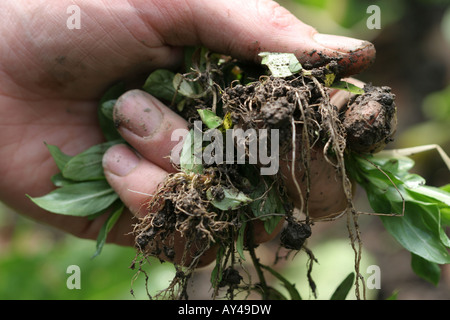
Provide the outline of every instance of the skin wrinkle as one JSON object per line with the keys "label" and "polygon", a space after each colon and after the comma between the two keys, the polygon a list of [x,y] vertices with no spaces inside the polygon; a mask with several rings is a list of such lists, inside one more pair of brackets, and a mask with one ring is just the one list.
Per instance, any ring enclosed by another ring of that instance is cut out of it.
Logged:
{"label": "skin wrinkle", "polygon": [[[78,91],[79,83],[85,79],[92,72],[94,68],[99,69],[110,70],[118,75],[115,77],[119,79],[119,74],[127,72],[131,74],[145,66],[147,70],[152,57],[162,56],[165,59],[171,56],[171,49],[169,54],[164,53],[168,48],[161,47],[162,50],[155,50],[146,54],[134,55],[130,55],[129,48],[132,47],[134,52],[143,52],[153,50],[148,44],[155,40],[151,38],[144,42],[137,39],[130,29],[140,29],[133,24],[124,28],[118,27],[118,31],[127,32],[133,37],[124,37],[135,41],[130,40],[130,43],[126,46],[121,45],[111,46],[111,43],[118,43],[115,39],[113,32],[108,32],[107,27],[85,14],[83,17],[83,28],[80,30],[68,30],[63,29],[63,33],[60,32],[56,33],[58,39],[68,33],[75,34],[75,40],[70,40],[72,37],[67,37],[69,40],[58,53],[51,50],[44,55],[48,58],[40,61],[40,69],[36,68],[34,73],[43,75],[38,78],[36,82],[39,86],[34,85],[28,86],[22,83],[23,87],[27,88],[27,96],[30,91],[44,95],[50,95],[46,89],[42,90],[42,85],[47,86],[55,86],[60,87],[59,92],[54,92],[51,94],[65,94],[60,90],[67,90],[64,92],[70,92],[69,84],[75,81],[74,87],[74,91]],[[42,51],[34,44],[26,43],[22,41],[24,48],[28,47],[28,53],[32,50]],[[96,81],[98,76],[106,78],[108,76],[100,72],[93,77],[89,77],[91,82]],[[84,30],[83,29],[96,30],[93,34],[86,32],[79,36],[76,33]],[[101,59],[102,55],[108,57],[111,53],[120,58],[110,59]],[[12,78],[17,83],[21,82],[14,73],[7,72],[13,76]],[[12,96],[23,96],[22,91],[15,89],[21,93],[14,92]],[[119,69],[116,61],[113,66],[110,65],[112,60],[121,62]],[[161,62],[161,58],[157,58],[156,64],[165,65]],[[47,70],[43,72],[42,65],[47,65]],[[83,44],[76,39],[86,39]],[[141,50],[139,46],[145,46],[147,50]],[[23,34],[25,30],[21,30],[15,33]],[[27,54],[27,59],[31,59],[32,54]],[[106,54],[98,54],[99,49]],[[98,31],[99,26],[105,30]],[[135,66],[130,67],[136,59]],[[138,22],[139,26],[145,24]],[[21,65],[18,69],[24,69]],[[107,87],[108,83],[101,87]],[[106,48],[105,43],[110,45]],[[93,45],[87,43],[95,42]],[[36,58],[34,57],[34,62],[36,64]],[[47,40],[46,45],[50,45]],[[93,87],[89,85],[86,87]]]}
{"label": "skin wrinkle", "polygon": [[[23,146],[28,146],[36,137],[36,132],[39,132],[39,136],[42,136],[42,140],[54,145],[55,142],[44,137],[50,137],[54,135],[54,131],[60,129],[61,121],[57,119],[59,112],[55,113],[51,108],[41,107],[24,102],[19,108],[27,111],[24,113],[20,113],[21,117],[15,117],[11,118],[8,114],[16,114],[12,109],[5,109],[2,113],[2,119],[8,119],[8,126],[23,128],[25,130],[16,130],[14,136],[2,138],[1,150],[2,158],[10,158],[12,161],[5,161],[2,168],[3,178],[8,180],[8,173],[15,172],[21,174],[26,170],[26,166],[17,170],[11,170],[11,166],[17,163],[21,164],[24,160],[24,155],[23,150],[27,149]],[[71,133],[78,127],[90,127],[97,124],[95,117],[89,117],[90,121],[81,120],[84,114],[83,109],[92,113],[91,108],[78,108],[78,116],[67,118],[72,121],[65,123],[66,133],[64,136],[59,135],[57,144],[64,150],[84,149],[85,146],[77,147],[78,141],[72,139]],[[39,150],[47,148],[42,143],[32,145],[33,151],[29,150],[25,156],[28,162],[36,163],[40,168],[42,162],[54,163],[49,153],[45,151],[41,153]],[[31,167],[33,172],[25,176],[34,177],[37,173],[44,172]],[[58,103],[60,112],[64,112],[64,101]],[[32,159],[34,155],[42,155],[45,157],[38,159]],[[4,128],[5,124],[0,124],[0,128],[5,132]],[[18,179],[13,178],[9,180],[20,182]],[[8,104],[14,104],[13,101]],[[47,103],[43,102],[44,106]]]}
{"label": "skin wrinkle", "polygon": [[[11,144],[11,148],[5,150],[3,145],[0,153],[1,157],[9,160],[3,162],[3,166],[1,168],[1,175],[3,180],[10,181],[15,181],[15,184],[12,189],[4,190],[1,191],[2,195],[6,191],[9,193],[15,189],[20,190],[24,187],[33,186],[31,187],[49,185],[48,182],[38,178],[36,173],[47,171],[47,167],[54,167],[54,161],[50,155],[39,152],[39,148],[45,148],[45,146],[33,146],[34,152],[29,152],[27,155],[27,160],[31,162],[31,161],[37,164],[35,167],[21,166],[22,160],[24,156],[21,151],[22,147],[28,144],[27,138],[28,134],[26,132],[15,136],[16,140]],[[11,197],[1,195],[3,200],[8,201],[12,200]],[[22,176],[30,177],[28,181],[20,178]],[[42,190],[52,190],[48,188],[39,188]],[[14,197],[20,197],[19,194],[15,194]]]}
{"label": "skin wrinkle", "polygon": [[[11,167],[18,163],[22,163],[24,155],[22,149],[23,146],[29,145],[29,138],[35,134],[33,132],[40,131],[43,137],[52,135],[53,128],[47,124],[35,124],[30,118],[29,123],[30,124],[24,123],[20,125],[27,129],[18,135],[16,134],[13,139],[5,139],[8,143],[2,143],[0,154],[3,158],[8,158],[12,160],[8,161],[5,161],[1,169],[2,173],[1,176],[8,181],[8,173],[18,173],[22,175],[24,170],[28,167],[25,166],[18,170],[12,170]],[[35,175],[35,172],[40,172],[39,167],[48,163],[55,167],[54,161],[49,152],[39,152],[40,149],[47,149],[43,143],[34,145],[33,148],[36,152],[27,152],[27,160],[35,163],[39,165],[38,169],[33,167],[29,175],[24,175],[31,177]],[[61,147],[62,151],[75,149],[76,143],[69,133],[66,138],[61,138],[57,145]],[[79,127],[89,127],[92,125],[86,124],[68,124],[65,126],[74,128]],[[31,158],[35,155],[41,155],[41,158],[32,160]],[[4,131],[4,125],[0,125],[0,130]],[[44,141],[52,145],[52,141]],[[37,129],[37,127],[41,127],[43,129]],[[17,179],[11,179],[11,181],[15,181]],[[66,153],[74,153],[70,151]]]}
{"label": "skin wrinkle", "polygon": [[[243,39],[242,30],[237,26],[232,23],[229,23],[230,19],[227,14],[230,9],[224,8],[219,12],[206,7],[215,5],[207,0],[196,8],[192,7],[193,3],[197,4],[197,2],[186,1],[186,6],[189,8],[181,13],[173,10],[166,10],[167,1],[161,2],[154,1],[158,10],[149,10],[144,19],[146,24],[158,34],[165,34],[163,43],[169,46],[192,45],[196,45],[202,43],[213,50],[218,49],[218,39],[220,39],[220,51],[226,51],[242,57],[242,54],[236,54],[236,52],[242,52],[242,43],[254,43],[254,36],[251,40],[247,38]],[[214,30],[214,38],[209,30],[204,28],[204,24],[215,25],[224,25],[228,29],[223,33],[227,35],[233,32],[233,36],[222,37],[216,34],[224,28]],[[246,17],[234,17],[234,19],[247,19],[250,24],[254,19],[250,20]],[[259,25],[255,23],[254,27],[249,27],[246,31],[250,32]],[[160,16],[164,16],[164,21],[160,20]],[[176,8],[183,7],[180,3]],[[215,11],[215,15],[209,13]],[[205,11],[210,14],[204,15]],[[197,23],[202,22],[201,26]]]}
{"label": "skin wrinkle", "polygon": [[[16,110],[7,109],[0,109],[0,122],[6,118],[8,119],[6,124],[11,125],[25,125],[33,123],[34,125],[51,126],[56,126],[61,125],[59,115],[55,111],[59,112],[64,111],[68,114],[70,114],[64,126],[79,125],[97,125],[96,112],[91,106],[97,103],[94,101],[87,100],[83,101],[77,101],[78,105],[73,108],[73,101],[64,99],[53,100],[50,102],[45,99],[40,100],[38,104],[36,100],[30,101],[20,99],[3,97],[0,105],[14,105],[16,106]],[[17,108],[27,112],[21,113],[16,113],[16,112]],[[91,115],[93,116],[86,121],[85,115]],[[56,105],[56,109],[49,105],[50,103]]]}
{"label": "skin wrinkle", "polygon": [[[164,42],[164,37],[153,24],[155,20],[156,21],[160,22],[159,21],[158,19],[149,19],[148,15],[150,14],[144,10],[140,8],[143,5],[139,4],[135,4],[136,1],[128,0],[127,2],[135,9],[138,14],[139,17],[143,24],[147,29],[147,34],[152,34],[158,39],[158,43],[162,46],[166,45]],[[154,5],[152,9],[152,15],[155,16],[159,10],[159,6]],[[139,39],[138,39],[141,43],[143,41]],[[159,16],[163,16],[160,13]],[[150,46],[147,43],[146,46]]]}
{"label": "skin wrinkle", "polygon": [[174,19],[171,17],[173,13],[171,12],[174,10],[165,10],[165,6],[167,5],[167,1],[163,1],[159,4],[156,0],[151,3],[146,2],[144,5],[141,1],[134,1],[133,4],[134,8],[141,7],[147,9],[141,18],[141,19],[150,31],[154,32],[159,42],[162,46],[166,45],[170,45],[166,40],[171,31],[178,29],[178,27],[182,27],[184,29],[188,28],[181,23],[180,24],[180,19]]}
{"label": "skin wrinkle", "polygon": [[[243,54],[243,47],[248,47],[247,52],[255,52],[255,47],[254,43],[260,39],[255,34],[254,30],[258,30],[260,28],[260,24],[256,22],[258,20],[249,17],[246,8],[244,7],[238,12],[234,12],[234,15],[242,15],[239,17],[234,16],[230,18],[227,12],[232,10],[231,4],[229,8],[225,8],[216,14],[213,24],[217,24],[226,25],[227,30],[222,31],[228,35],[228,36],[219,37],[221,38],[221,50],[229,52],[232,56],[246,60],[248,60],[248,55],[244,57]],[[200,36],[200,41],[206,45],[206,46],[218,51],[217,44],[215,40],[218,36],[213,37],[205,30]],[[242,32],[241,26],[234,23],[230,23],[231,19],[240,21],[245,19],[247,24],[246,28],[246,32]],[[254,60],[257,54],[251,54]],[[207,5],[213,5],[207,1]],[[199,19],[194,18],[194,21],[198,21]],[[213,11],[215,10],[209,9],[207,11]],[[214,41],[210,41],[212,37]]]}
{"label": "skin wrinkle", "polygon": [[[113,18],[114,24],[119,23],[121,27],[118,29],[126,30],[131,37],[140,45],[142,45],[148,49],[158,48],[161,46],[150,46],[149,43],[154,42],[154,39],[144,40],[136,35],[136,31],[140,30],[142,26],[148,27],[141,19],[142,11],[135,7],[131,5],[129,0],[128,3],[133,12],[138,13],[139,19],[133,20],[133,23],[137,23],[140,19],[139,27],[135,27],[133,24],[130,28],[128,20],[123,20],[120,14],[116,13],[114,9],[109,6],[106,7],[106,10],[110,13]],[[104,26],[104,24],[99,22],[95,17],[91,18],[96,21],[98,26],[103,30],[105,34],[109,36],[110,39],[118,48],[122,49],[127,53],[128,48],[123,48],[114,36],[114,33],[109,32]],[[147,28],[147,32],[143,33],[146,35],[153,35],[153,30]],[[125,59],[131,59],[128,57],[124,56]],[[161,37],[154,37],[159,39]],[[131,30],[137,30],[134,32]],[[119,11],[122,12],[122,10]]]}
{"label": "skin wrinkle", "polygon": [[[2,56],[6,61],[6,63],[1,64],[0,67],[1,68],[0,72],[6,75],[5,77],[1,77],[0,80],[2,83],[1,89],[4,93],[4,95],[14,97],[26,97],[25,92],[29,92],[29,88],[24,84],[20,84],[20,81],[11,75],[16,73],[14,70],[10,70],[3,68],[2,69],[3,65],[11,67],[16,64],[10,64],[8,58],[14,59],[23,66],[31,65],[27,67],[31,70],[35,70],[35,73],[42,69],[31,52],[31,49],[25,45],[24,41],[19,37],[17,36],[10,42],[15,44],[19,44],[18,48],[14,48],[14,49],[7,45],[2,47],[3,50],[7,50],[8,54],[3,53]],[[16,86],[14,89],[19,92],[13,94],[6,92],[9,89],[5,89],[4,79],[8,79]],[[11,32],[11,35],[15,36],[16,32]],[[17,56],[21,56],[21,58],[17,60]],[[4,42],[8,44],[9,40]]]}
{"label": "skin wrinkle", "polygon": [[[136,52],[149,52],[145,54],[140,53],[141,57],[133,56],[133,60],[135,60],[136,70],[142,71],[142,63],[154,65],[165,66],[170,69],[176,65],[182,60],[181,51],[176,48],[173,48],[164,44],[163,38],[156,28],[150,22],[156,19],[145,19],[145,14],[143,9],[150,5],[147,2],[143,4],[137,4],[132,1],[127,1],[137,19],[132,19],[133,23],[130,23],[130,19],[123,20],[120,14],[114,14],[114,10],[109,10],[111,14],[117,17],[117,19],[134,40],[135,39],[138,46],[132,46]],[[152,6],[151,11],[153,17],[156,7]],[[146,50],[139,50],[139,46],[144,46]],[[160,24],[161,18],[155,20]],[[149,45],[152,43],[156,43],[156,45]],[[129,55],[129,51],[125,52]]]}
{"label": "skin wrinkle", "polygon": [[[29,201],[21,196],[20,190],[25,190],[33,196],[42,195],[48,192],[54,188],[49,179],[40,177],[40,172],[49,172],[49,169],[45,170],[45,163],[52,167],[51,172],[57,173],[56,165],[48,152],[43,152],[28,150],[27,154],[32,155],[25,160],[36,165],[30,167],[31,172],[26,176],[32,179],[18,179],[14,177],[9,181],[15,181],[14,190],[3,188],[0,189],[4,200],[14,207],[18,201],[22,203],[20,210],[33,218],[40,220],[48,219],[49,213],[42,210],[37,210],[35,206]],[[60,146],[63,152],[66,150],[70,150],[69,154],[77,153],[85,149],[85,145],[79,145],[78,140],[71,139],[72,136],[69,131],[65,139],[58,138],[60,142],[56,143]],[[63,216],[56,215],[52,215],[53,220],[52,224],[60,227],[64,227],[63,221],[67,224],[68,220],[77,221],[73,228],[72,232],[76,235],[81,236],[84,234],[78,229],[85,226],[81,223],[82,219],[64,219]],[[18,161],[12,163],[19,164],[24,160],[23,153],[21,156],[18,150]],[[41,150],[46,150],[45,146],[41,144],[34,145]],[[11,171],[23,175],[23,170],[20,169]],[[44,158],[34,159],[32,157],[34,155],[44,156]],[[26,183],[25,187],[21,187],[22,183]],[[83,136],[79,136],[79,139],[83,140]],[[5,196],[3,191],[9,193]],[[38,189],[40,194],[35,194]],[[27,147],[23,145],[21,147],[22,149]],[[93,139],[92,134],[90,139]],[[24,199],[27,200],[24,204]],[[19,192],[15,191],[17,188]],[[28,138],[27,143],[29,144]],[[81,131],[85,132],[86,130]]]}
{"label": "skin wrinkle", "polygon": [[[266,15],[270,19],[261,21],[268,21],[273,26],[278,29],[286,29],[296,22],[296,18],[292,16],[290,12],[277,3],[272,1],[262,0],[257,0],[257,9],[259,14],[263,19]],[[269,10],[268,14],[265,13]]]}
{"label": "skin wrinkle", "polygon": [[[42,50],[54,41],[50,40],[53,38],[51,32],[41,32],[42,21],[37,21],[32,19],[31,24],[34,26],[25,28],[24,24],[20,24],[20,19],[18,20],[14,20],[13,32],[10,33],[15,36],[15,40],[6,41],[6,43],[12,42],[18,47],[9,49],[15,54],[10,58],[15,60],[14,64],[4,63],[5,67],[12,67],[17,66],[17,62],[21,64],[18,69],[24,69],[25,65],[27,65],[27,76],[36,79],[37,82],[41,82],[42,78],[37,76],[38,74],[49,73],[42,66],[41,61],[37,60],[35,56],[40,56],[49,57],[48,52]],[[29,93],[33,88],[24,83],[20,86],[25,89],[18,94],[14,94],[14,96],[28,97],[23,93],[25,92]],[[15,75],[10,77],[16,84],[22,80],[16,76],[18,75],[9,68],[9,72],[5,70],[6,73]],[[64,77],[68,77],[69,74],[66,70]],[[52,11],[48,10],[47,18]],[[21,54],[22,58],[18,59],[17,56]],[[19,75],[23,75],[23,73],[19,71]],[[34,15],[39,16],[38,12]],[[55,21],[56,19],[49,19]]]}
{"label": "skin wrinkle", "polygon": [[[189,21],[196,21],[195,16],[196,9],[195,11],[194,8],[191,8],[191,5],[189,0],[185,0],[184,3],[184,8],[187,8],[188,13],[189,17]],[[199,31],[199,27],[195,22],[193,25],[193,34],[195,35],[195,39],[199,39],[201,38],[200,34],[202,33]],[[203,43],[201,40],[200,43]],[[202,10],[202,8],[199,9]]]}

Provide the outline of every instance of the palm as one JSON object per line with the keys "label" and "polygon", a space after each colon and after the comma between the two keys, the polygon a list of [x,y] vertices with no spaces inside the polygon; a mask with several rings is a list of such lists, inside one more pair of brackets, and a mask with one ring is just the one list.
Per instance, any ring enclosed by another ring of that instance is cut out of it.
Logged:
{"label": "palm", "polygon": [[[40,12],[44,18],[23,27],[15,25],[13,14],[9,16],[4,18],[12,24],[16,33],[8,33],[4,40],[6,44],[1,48],[2,58],[0,72],[7,76],[1,78],[2,89],[0,93],[0,129],[2,133],[2,141],[0,147],[0,173],[2,177],[0,184],[0,198],[19,212],[80,236],[94,238],[101,222],[97,222],[90,228],[91,222],[77,218],[53,215],[43,211],[26,198],[25,194],[40,196],[50,191],[52,187],[50,177],[57,172],[57,168],[43,142],[59,146],[63,152],[73,155],[101,141],[102,137],[97,120],[97,103],[104,90],[117,79],[128,76],[139,71],[150,70],[154,67],[152,61],[156,61],[162,67],[170,67],[178,55],[169,54],[170,48],[155,44],[156,49],[150,49],[129,34],[129,30],[122,25],[118,25],[114,17],[107,14],[102,17],[102,24],[85,20],[84,28],[77,30],[70,30],[60,25],[57,32],[49,33],[58,27],[50,23],[41,25],[49,13]],[[136,54],[133,61],[127,58],[128,49],[117,49],[116,42],[143,54]],[[101,46],[96,45],[99,39],[110,38],[114,33],[114,41],[107,41]],[[86,8],[85,15],[90,16],[95,15],[95,7]],[[59,10],[54,13],[66,19],[65,8]],[[40,38],[40,33],[48,36],[52,41]],[[39,11],[45,8],[37,4],[37,8],[28,8]],[[5,31],[10,26],[6,22]],[[123,238],[115,241],[123,243]]]}
{"label": "palm", "polygon": [[[0,183],[1,198],[15,209],[41,221],[48,222],[57,227],[79,234],[88,227],[84,220],[64,217],[58,217],[42,211],[25,197],[25,193],[34,196],[40,196],[51,190],[52,185],[49,178],[58,171],[56,166],[43,142],[60,146],[62,150],[70,154],[75,154],[99,142],[102,138],[96,119],[96,102],[73,102],[69,100],[57,100],[45,100],[35,103],[18,100],[8,102],[8,108],[2,109],[0,123],[4,145],[0,149],[0,173],[3,178]],[[95,236],[89,233],[89,237]]]}

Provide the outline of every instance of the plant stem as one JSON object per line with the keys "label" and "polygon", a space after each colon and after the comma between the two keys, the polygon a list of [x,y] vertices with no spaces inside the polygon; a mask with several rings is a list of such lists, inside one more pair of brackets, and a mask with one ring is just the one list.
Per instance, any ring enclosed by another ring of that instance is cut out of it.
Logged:
{"label": "plant stem", "polygon": [[268,299],[268,295],[269,293],[268,288],[261,265],[258,258],[256,257],[254,239],[254,229],[253,222],[249,222],[248,225],[247,244],[248,248],[251,258],[259,279],[259,285],[261,289],[262,294],[262,298],[263,300],[267,300]]}

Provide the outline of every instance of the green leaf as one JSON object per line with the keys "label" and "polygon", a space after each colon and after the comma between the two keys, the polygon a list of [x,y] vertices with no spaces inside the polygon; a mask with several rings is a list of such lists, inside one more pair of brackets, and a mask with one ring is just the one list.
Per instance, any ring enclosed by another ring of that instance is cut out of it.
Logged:
{"label": "green leaf", "polygon": [[354,272],[352,272],[345,278],[337,288],[330,298],[330,300],[345,300],[349,292],[352,287],[354,282],[355,276]]}
{"label": "green leaf", "polygon": [[174,76],[173,81],[173,86],[175,90],[179,93],[187,97],[191,97],[196,95],[196,93],[194,88],[189,81],[188,81],[184,79],[182,74],[179,73]]}
{"label": "green leaf", "polygon": [[115,141],[111,141],[96,145],[73,157],[66,163],[62,171],[63,178],[70,179],[76,181],[85,181],[105,179],[104,174],[102,163],[103,155],[110,147],[114,145],[122,142],[120,139]]}
{"label": "green leaf", "polygon": [[194,66],[194,61],[193,63],[194,57],[194,52],[195,54],[197,50],[201,50],[198,47],[194,46],[186,46],[182,49],[184,49],[184,69],[186,73],[191,72]]}
{"label": "green leaf", "polygon": [[211,276],[210,281],[213,287],[216,288],[219,283],[221,282],[222,278],[222,267],[220,263],[225,253],[225,249],[223,246],[219,246],[218,253],[217,251],[216,258],[216,263],[214,268],[211,273]]}
{"label": "green leaf", "polygon": [[[442,226],[450,226],[450,207],[446,206],[448,207],[442,207],[440,208],[441,214],[441,222]],[[441,190],[447,192],[449,195],[450,193],[450,184],[446,184],[448,185],[441,186],[440,189]]]}
{"label": "green leaf", "polygon": [[231,114],[231,112],[227,112],[224,117],[223,122],[223,128],[226,130],[231,129],[233,126]]}
{"label": "green leaf", "polygon": [[396,290],[387,298],[385,299],[388,300],[397,300],[398,298],[398,294],[399,292],[400,291]]}
{"label": "green leaf", "polygon": [[448,208],[442,208],[440,209],[441,215],[441,225],[444,226],[450,226],[450,208],[446,207]]}
{"label": "green leaf", "polygon": [[182,98],[176,95],[176,90],[173,84],[175,74],[171,71],[163,69],[158,69],[151,73],[147,79],[143,86],[143,90],[144,90],[159,99],[162,99],[171,102],[175,99],[175,103],[178,103]]}
{"label": "green leaf", "polygon": [[63,186],[77,183],[77,182],[63,177],[61,172],[59,172],[51,177],[51,180],[55,187],[61,187]]}
{"label": "green leaf", "polygon": [[[279,222],[282,217],[286,212],[284,208],[283,200],[275,186],[266,185],[265,183],[259,183],[254,191],[250,195],[252,199],[254,199],[250,205],[250,207],[255,217],[259,218],[262,221],[264,221],[264,226],[267,233],[271,234]],[[269,179],[265,179],[266,183],[270,183]],[[271,190],[267,190],[268,187]]]}
{"label": "green leaf", "polygon": [[430,262],[440,264],[450,263],[450,255],[446,247],[450,242],[442,226],[441,210],[445,210],[447,201],[444,193],[428,187],[423,186],[424,180],[419,176],[411,174],[407,171],[413,167],[413,161],[405,157],[391,158],[374,156],[370,157],[370,162],[358,156],[347,157],[348,163],[348,172],[366,191],[371,207],[375,212],[387,214],[394,213],[401,215],[403,210],[403,199],[405,203],[405,211],[403,216],[380,216],[386,229],[403,247],[412,253]]}
{"label": "green leaf", "polygon": [[59,214],[85,217],[99,212],[109,207],[114,201],[118,199],[118,196],[106,181],[91,181],[87,182],[82,182],[70,185],[66,185],[51,192],[44,196],[34,198],[27,195],[36,205],[48,211]]}
{"label": "green leaf", "polygon": [[268,271],[275,277],[282,282],[282,283],[287,290],[290,295],[291,300],[302,300],[302,299],[298,291],[295,287],[295,284],[292,284],[279,273],[273,269],[265,265],[260,266]]}
{"label": "green leaf", "polygon": [[364,89],[357,86],[348,82],[340,80],[331,84],[329,87],[335,89],[344,90],[357,95],[364,94]]}
{"label": "green leaf", "polygon": [[261,64],[266,65],[269,69],[274,77],[287,77],[299,72],[302,68],[300,63],[294,54],[290,53],[280,53],[262,52],[258,55],[262,57]]}
{"label": "green leaf", "polygon": [[417,275],[436,286],[438,285],[440,278],[440,268],[438,264],[428,261],[421,257],[415,254],[411,254],[411,266],[413,270]]}
{"label": "green leaf", "polygon": [[107,236],[109,232],[113,227],[119,218],[122,213],[124,209],[124,205],[119,201],[119,204],[116,206],[114,206],[118,208],[113,208],[113,210],[110,214],[108,218],[103,225],[97,237],[96,250],[96,251],[92,257],[93,258],[99,255],[101,252],[106,242]]}
{"label": "green leaf", "polygon": [[445,231],[443,227],[447,225],[446,211],[450,208],[447,203],[447,199],[443,198],[447,195],[436,193],[435,190],[443,192],[439,189],[431,187],[426,186],[422,186],[412,189],[407,189],[407,193],[413,197],[418,203],[422,203],[423,206],[428,206],[425,208],[429,208],[435,213],[430,216],[434,219],[429,221],[430,228],[433,228],[438,230],[442,244],[447,247],[450,247],[450,240]]}
{"label": "green leaf", "polygon": [[98,112],[98,116],[99,122],[102,132],[106,139],[106,140],[110,141],[122,139],[115,126],[112,116],[113,109],[114,105],[111,105],[126,91],[126,87],[124,82],[119,82],[107,90],[101,99],[99,105]]}
{"label": "green leaf", "polygon": [[196,146],[195,141],[199,139],[194,139],[194,129],[191,129],[189,133],[185,138],[180,156],[180,167],[181,171],[188,173],[196,173],[198,174],[203,172],[203,167],[201,157],[202,153],[201,144]]}
{"label": "green leaf", "polygon": [[[406,204],[404,216],[397,217],[381,216],[380,217],[387,231],[407,250],[431,262],[442,264],[450,263],[450,255],[441,240],[441,233],[439,229],[439,210],[437,206],[420,204],[409,200]],[[401,212],[401,203],[392,203],[392,208],[398,212]]]}
{"label": "green leaf", "polygon": [[50,145],[46,143],[45,143],[56,164],[60,171],[62,171],[64,167],[67,163],[72,157],[63,153],[58,147],[54,145]]}
{"label": "green leaf", "polygon": [[206,194],[209,201],[210,200],[212,205],[221,210],[234,210],[238,208],[243,205],[248,204],[252,199],[248,197],[241,191],[236,190],[227,188],[222,188],[225,197],[221,200],[217,200],[212,194],[211,189],[208,189]]}
{"label": "green leaf", "polygon": [[441,202],[447,206],[447,207],[450,206],[450,193],[439,188],[423,185],[418,185],[418,186],[409,189],[414,192],[436,200],[439,202]]}
{"label": "green leaf", "polygon": [[223,120],[212,111],[207,109],[199,109],[197,110],[200,116],[203,123],[210,129],[214,129],[220,126],[223,122]]}
{"label": "green leaf", "polygon": [[182,74],[179,73],[174,76],[173,82],[173,86],[176,91],[177,92],[182,95],[186,97],[194,99],[203,97],[207,92],[206,90],[203,90],[199,83],[195,81],[190,81],[186,79],[185,78]]}
{"label": "green leaf", "polygon": [[117,101],[117,99],[111,99],[113,100],[108,100],[104,102],[100,105],[100,109],[103,114],[108,120],[113,121],[114,121],[114,107]]}
{"label": "green leaf", "polygon": [[263,289],[258,287],[257,286],[256,291],[260,291],[260,294],[267,300],[287,300],[286,298],[281,292],[274,288],[270,286],[267,286],[263,292]]}
{"label": "green leaf", "polygon": [[325,75],[324,84],[326,87],[330,87],[333,83],[335,79],[336,75],[333,73],[329,73]]}

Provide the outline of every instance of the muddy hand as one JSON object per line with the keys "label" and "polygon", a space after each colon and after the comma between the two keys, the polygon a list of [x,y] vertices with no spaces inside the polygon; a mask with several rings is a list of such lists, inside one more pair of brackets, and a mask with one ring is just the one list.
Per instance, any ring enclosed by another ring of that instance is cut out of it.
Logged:
{"label": "muddy hand", "polygon": [[[157,190],[159,184],[170,173],[177,171],[172,163],[178,163],[182,138],[179,133],[187,133],[188,126],[186,121],[152,96],[140,90],[130,90],[119,98],[114,109],[114,120],[121,135],[130,144],[133,149],[125,145],[116,145],[109,149],[104,157],[104,167],[106,177],[110,185],[114,188],[130,211],[138,217],[143,217],[149,212],[146,204]],[[346,200],[334,168],[325,161],[320,150],[312,153],[311,170],[311,197],[309,201],[311,216],[315,217],[332,213],[345,208]],[[283,220],[271,235],[266,233],[262,224],[259,220],[255,225],[254,235],[256,243],[264,242],[274,237],[282,226]],[[350,96],[348,93],[336,93],[332,98],[332,102],[339,106],[343,106]],[[200,265],[206,264],[213,260],[217,247],[206,252],[200,261]],[[182,239],[178,234],[179,243],[175,245],[175,263],[185,247]],[[291,179],[287,185],[291,194],[296,200],[296,189]],[[301,170],[296,170],[296,175],[299,181],[303,180]],[[289,170],[286,164],[281,167],[283,171]],[[299,182],[303,191],[306,184]],[[159,258],[168,259],[163,253]]]}
{"label": "muddy hand", "polygon": [[[176,132],[188,131],[186,121],[152,96],[140,90],[132,90],[119,97],[114,109],[114,119],[123,138],[131,145],[133,149],[123,145],[116,145],[109,149],[104,156],[104,163],[105,175],[109,183],[113,187],[129,210],[139,217],[146,215],[148,209],[145,205],[156,191],[159,183],[171,172],[176,172],[173,163],[178,163],[179,152],[182,140]],[[267,235],[262,224],[258,222],[255,226],[255,242],[260,243],[267,240]],[[200,265],[211,262],[215,255],[215,247],[200,260]],[[182,252],[184,245],[180,238],[179,246],[175,245],[175,252]],[[175,260],[180,255],[175,254]],[[161,258],[166,259],[163,255]]]}
{"label": "muddy hand", "polygon": [[[102,2],[98,1],[77,1],[81,14],[80,29],[67,29],[67,10],[73,1],[7,1],[0,12],[2,41],[0,48],[0,129],[2,138],[0,144],[0,199],[18,212],[81,237],[95,238],[104,221],[57,215],[44,211],[26,199],[25,193],[35,197],[46,194],[54,188],[49,178],[59,171],[43,142],[59,146],[64,153],[74,155],[103,140],[96,116],[98,101],[106,88],[119,79],[132,78],[138,74],[146,74],[158,68],[176,68],[182,61],[182,47],[186,45],[204,45],[212,50],[243,59],[258,61],[259,51],[295,52],[302,63],[320,64],[336,58],[342,66],[342,74],[357,73],[366,68],[374,59],[374,46],[367,42],[349,38],[318,34],[315,29],[303,23],[273,1],[263,0],[223,0],[161,1],[151,0]],[[151,126],[141,133],[141,141],[135,147],[143,153],[137,156],[123,147],[116,147],[107,154],[105,165],[116,173],[116,182],[111,181],[133,211],[139,210],[140,195],[126,190],[151,192],[170,169],[162,158],[170,146],[163,132],[184,124],[179,118],[168,124],[167,117],[160,120],[159,132],[152,135],[156,144],[145,152],[140,148],[150,134]],[[111,232],[109,241],[130,246],[134,239],[126,235],[131,229],[131,215],[123,215]],[[167,111],[160,103],[152,101],[154,119]],[[117,181],[126,181],[125,185],[119,186]]]}

